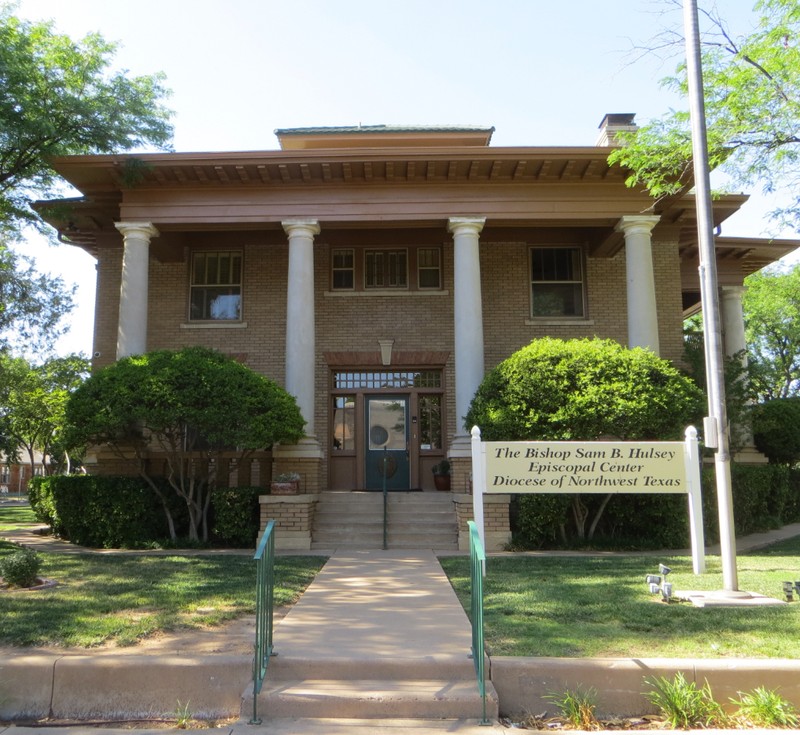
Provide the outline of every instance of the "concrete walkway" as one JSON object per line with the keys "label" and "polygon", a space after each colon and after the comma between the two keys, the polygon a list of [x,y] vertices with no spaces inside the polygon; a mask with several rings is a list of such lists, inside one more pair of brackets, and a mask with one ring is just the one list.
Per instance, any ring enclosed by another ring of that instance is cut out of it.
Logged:
{"label": "concrete walkway", "polygon": [[334,554],[304,594],[280,624],[279,655],[283,658],[327,660],[341,658],[435,659],[443,656],[468,655],[471,643],[470,624],[463,609],[432,551],[391,551],[348,551]]}

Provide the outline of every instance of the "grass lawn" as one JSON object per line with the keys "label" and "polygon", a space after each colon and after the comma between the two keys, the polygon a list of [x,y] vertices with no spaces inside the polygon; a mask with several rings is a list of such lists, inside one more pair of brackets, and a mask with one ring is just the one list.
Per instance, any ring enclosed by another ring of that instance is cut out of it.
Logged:
{"label": "grass lawn", "polygon": [[[134,645],[138,640],[162,631],[216,625],[255,611],[255,562],[248,556],[205,555],[201,556],[137,556],[40,553],[43,562],[40,576],[57,581],[57,586],[43,591],[0,592],[0,645],[25,646],[43,646],[48,645],[90,647],[112,642],[121,646]],[[276,606],[289,605],[296,601],[325,562],[323,557],[277,557],[275,601]],[[0,531],[36,522],[30,509],[23,506],[0,506]],[[0,542],[0,558],[17,550],[13,544]]]}
{"label": "grass lawn", "polygon": [[32,524],[40,525],[29,505],[0,505],[0,530],[9,530],[29,526]]}
{"label": "grass lawn", "polygon": [[[800,602],[776,607],[718,608],[696,608],[687,603],[664,604],[649,594],[644,575],[657,572],[659,560],[674,569],[669,578],[676,590],[719,590],[723,583],[719,557],[707,557],[707,574],[694,576],[690,557],[619,556],[615,557],[561,557],[517,556],[488,558],[484,590],[485,637],[488,650],[495,655],[574,657],[751,657],[800,658]],[[800,579],[800,539],[794,539],[761,551],[737,557],[739,588],[782,599],[781,581]],[[465,608],[469,609],[469,560],[461,556],[440,559]]]}

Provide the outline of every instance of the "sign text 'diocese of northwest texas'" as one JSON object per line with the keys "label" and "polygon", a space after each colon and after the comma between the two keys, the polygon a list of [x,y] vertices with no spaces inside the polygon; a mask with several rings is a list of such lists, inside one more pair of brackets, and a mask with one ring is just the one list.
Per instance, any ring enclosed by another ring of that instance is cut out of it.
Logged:
{"label": "sign text 'diocese of northwest texas'", "polygon": [[687,486],[683,442],[485,442],[486,479],[485,493],[687,493]]}

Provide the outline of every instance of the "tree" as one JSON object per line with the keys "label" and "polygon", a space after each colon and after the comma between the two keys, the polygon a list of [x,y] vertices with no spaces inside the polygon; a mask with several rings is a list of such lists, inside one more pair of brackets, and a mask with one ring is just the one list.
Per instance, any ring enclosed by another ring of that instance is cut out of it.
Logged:
{"label": "tree", "polygon": [[39,365],[30,365],[24,358],[14,358],[6,354],[0,354],[0,431],[7,456],[12,457],[22,451],[26,453],[32,477],[34,472],[36,450],[42,453],[45,472],[49,474],[59,464],[69,464],[69,460],[57,449],[64,430],[66,404],[70,394],[89,373],[89,365],[86,359],[75,355],[50,359]]}
{"label": "tree", "polygon": [[796,265],[789,270],[767,269],[753,274],[745,280],[746,289],[743,300],[751,386],[760,402],[795,395],[800,389],[800,265]]}
{"label": "tree", "polygon": [[[726,403],[726,413],[730,426],[730,449],[734,454],[746,446],[751,439],[748,429],[751,419],[750,415],[753,395],[752,382],[750,378],[750,367],[746,359],[746,355],[744,351],[731,355],[726,355],[723,360],[723,369]],[[684,320],[684,348],[683,361],[686,365],[688,374],[707,396],[707,379],[705,355],[705,341],[702,318],[699,313]]]}
{"label": "tree", "polygon": [[[790,202],[773,213],[783,224],[800,225],[800,50],[800,7],[795,0],[760,0],[755,7],[757,18],[755,30],[745,35],[734,35],[717,12],[707,11],[703,15],[709,27],[704,37],[702,55],[710,164],[714,168],[720,165],[737,187],[747,188],[759,183],[766,192],[786,192]],[[668,196],[681,190],[689,179],[692,152],[689,113],[677,109],[633,132],[619,136],[623,146],[612,153],[609,160],[631,169],[629,186],[643,185],[656,197]],[[665,87],[688,94],[685,64],[681,64],[674,75],[663,81]]]}
{"label": "tree", "polygon": [[63,317],[70,312],[73,306],[74,287],[68,289],[60,277],[53,278],[37,273],[28,260],[17,255],[6,246],[0,243],[0,350],[13,346],[27,348],[28,352],[47,352],[66,329],[62,324]]}
{"label": "tree", "polygon": [[167,500],[157,478],[148,467],[147,459],[155,454],[165,459],[167,484],[185,503],[188,511],[190,540],[208,540],[207,514],[214,482],[214,466],[219,467],[222,452],[234,452],[239,463],[255,450],[271,447],[276,442],[295,442],[303,436],[304,421],[293,397],[272,381],[221,353],[203,347],[191,347],[178,351],[162,350],[123,359],[97,372],[74,392],[67,405],[68,446],[106,445],[141,476],[160,498],[166,514],[172,538],[176,538],[175,527]]}
{"label": "tree", "polygon": [[125,71],[110,71],[117,45],[105,41],[99,34],[90,34],[78,42],[54,32],[52,24],[22,21],[12,14],[13,5],[3,4],[0,8],[0,236],[17,237],[25,224],[37,224],[38,220],[28,205],[31,198],[48,196],[58,180],[48,161],[53,156],[90,153],[109,153],[152,145],[162,147],[171,139],[170,113],[162,104],[168,93],[163,84],[163,75],[128,77]]}
{"label": "tree", "polygon": [[[562,440],[682,440],[685,426],[703,415],[702,393],[689,378],[681,374],[672,364],[641,348],[627,349],[610,340],[562,340],[545,338],[536,340],[507,359],[486,375],[470,405],[464,426],[478,425],[485,441]],[[591,538],[610,496],[603,498],[587,534],[585,527],[589,510],[580,495],[572,495],[573,520],[579,538]]]}

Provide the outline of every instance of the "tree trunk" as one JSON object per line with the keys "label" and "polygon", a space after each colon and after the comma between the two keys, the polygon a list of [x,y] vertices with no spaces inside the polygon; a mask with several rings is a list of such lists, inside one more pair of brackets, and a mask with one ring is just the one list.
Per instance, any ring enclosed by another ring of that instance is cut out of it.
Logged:
{"label": "tree trunk", "polygon": [[607,494],[603,500],[590,526],[587,539],[593,540],[596,528],[607,505],[612,497],[612,494]]}
{"label": "tree trunk", "polygon": [[581,499],[580,495],[574,494],[572,497],[572,506],[573,518],[575,523],[577,536],[580,540],[584,540],[586,537],[585,526],[588,515],[588,509]]}

